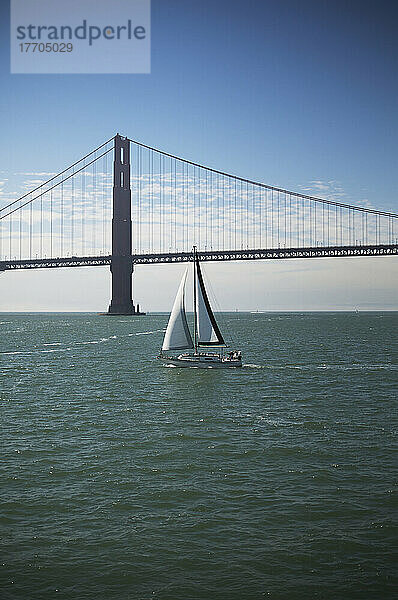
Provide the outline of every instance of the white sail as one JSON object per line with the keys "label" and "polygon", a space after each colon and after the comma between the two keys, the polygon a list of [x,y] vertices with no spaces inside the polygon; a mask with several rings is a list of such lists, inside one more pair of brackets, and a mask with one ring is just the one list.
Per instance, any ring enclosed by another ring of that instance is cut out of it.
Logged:
{"label": "white sail", "polygon": [[183,276],[177,293],[166,330],[162,347],[162,350],[173,350],[192,349],[193,345],[192,338],[188,326],[185,311],[185,305],[184,301],[185,291],[185,286],[188,268]]}
{"label": "white sail", "polygon": [[203,280],[199,263],[196,258],[196,307],[195,305],[197,324],[197,344],[203,346],[220,345],[224,345],[225,343],[217,324],[208,299]]}

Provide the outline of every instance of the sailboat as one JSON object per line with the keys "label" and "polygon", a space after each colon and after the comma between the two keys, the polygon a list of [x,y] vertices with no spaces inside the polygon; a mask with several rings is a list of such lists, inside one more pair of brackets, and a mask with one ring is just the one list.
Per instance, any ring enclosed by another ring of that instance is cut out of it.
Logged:
{"label": "sailboat", "polygon": [[[242,366],[241,351],[225,351],[226,344],[215,319],[206,291],[196,248],[193,248],[193,278],[194,320],[192,336],[188,325],[185,310],[185,287],[189,266],[185,272],[180,283],[165,333],[162,347],[159,357],[165,364],[180,367],[213,368],[234,368]],[[180,354],[176,355],[176,351],[185,351]],[[167,352],[173,352],[175,355],[168,355]],[[216,351],[210,352],[213,347]]]}

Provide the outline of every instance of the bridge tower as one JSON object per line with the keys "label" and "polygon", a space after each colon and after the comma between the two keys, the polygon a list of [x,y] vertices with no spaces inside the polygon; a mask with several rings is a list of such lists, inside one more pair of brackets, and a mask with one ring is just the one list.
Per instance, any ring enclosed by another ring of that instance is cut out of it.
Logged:
{"label": "bridge tower", "polygon": [[111,263],[112,283],[112,296],[108,314],[113,315],[128,315],[137,314],[132,298],[132,275],[133,271],[132,252],[131,192],[130,175],[130,141],[117,134],[114,141],[113,198],[112,241],[112,259]]}

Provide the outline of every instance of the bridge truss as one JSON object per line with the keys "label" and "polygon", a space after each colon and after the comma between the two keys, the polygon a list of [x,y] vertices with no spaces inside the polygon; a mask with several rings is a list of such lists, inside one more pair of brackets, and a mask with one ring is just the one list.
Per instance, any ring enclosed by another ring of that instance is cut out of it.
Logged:
{"label": "bridge truss", "polygon": [[[269,259],[308,258],[384,256],[398,255],[398,244],[385,244],[376,246],[342,246],[303,248],[290,248],[217,251],[198,251],[199,261],[229,261]],[[107,256],[52,258],[5,261],[0,262],[0,271],[10,270],[48,268],[96,266],[102,266],[111,265],[112,255]],[[192,252],[179,252],[181,253],[149,254],[131,254],[131,264],[155,264],[189,262],[193,261]]]}

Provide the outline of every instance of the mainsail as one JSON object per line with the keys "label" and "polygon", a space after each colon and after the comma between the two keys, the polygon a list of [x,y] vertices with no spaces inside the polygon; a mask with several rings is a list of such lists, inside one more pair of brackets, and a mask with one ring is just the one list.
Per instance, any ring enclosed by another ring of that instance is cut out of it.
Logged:
{"label": "mainsail", "polygon": [[208,299],[198,259],[195,252],[196,284],[196,306],[195,306],[197,325],[197,343],[199,346],[226,345],[217,324]]}
{"label": "mainsail", "polygon": [[162,350],[172,350],[193,349],[193,345],[192,338],[188,327],[185,310],[184,296],[185,294],[185,286],[188,268],[183,276],[176,296],[167,327],[162,347]]}

